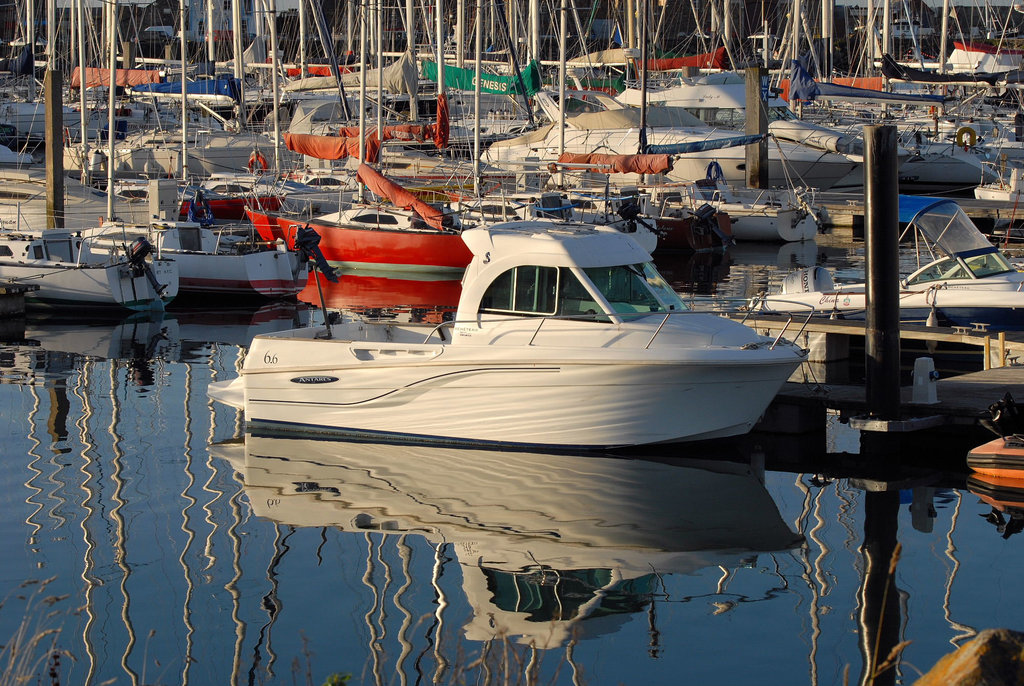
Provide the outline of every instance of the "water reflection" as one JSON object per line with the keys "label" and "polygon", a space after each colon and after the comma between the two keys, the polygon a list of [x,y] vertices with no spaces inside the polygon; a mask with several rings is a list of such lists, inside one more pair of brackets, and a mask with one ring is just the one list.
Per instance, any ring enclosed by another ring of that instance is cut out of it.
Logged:
{"label": "water reflection", "polygon": [[329,527],[355,535],[380,531],[399,545],[407,534],[419,535],[443,552],[442,562],[458,564],[473,615],[461,628],[467,640],[486,642],[507,637],[542,649],[566,645],[571,640],[616,632],[624,614],[641,612],[663,594],[663,574],[690,574],[710,566],[726,570],[757,564],[757,553],[786,550],[803,542],[783,521],[757,469],[748,464],[687,459],[636,459],[400,446],[257,436],[248,434],[243,443],[220,444],[210,450],[230,462],[241,476],[253,513],[279,523],[299,527]]}

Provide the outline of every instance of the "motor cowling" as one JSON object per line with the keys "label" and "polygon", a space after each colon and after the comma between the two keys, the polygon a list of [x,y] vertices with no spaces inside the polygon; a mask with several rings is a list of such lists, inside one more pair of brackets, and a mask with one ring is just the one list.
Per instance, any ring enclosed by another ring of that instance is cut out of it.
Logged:
{"label": "motor cowling", "polygon": [[814,266],[795,271],[785,277],[782,284],[782,293],[787,294],[817,292],[830,292],[835,290],[835,284],[832,276],[827,269],[820,266]]}
{"label": "motor cowling", "polygon": [[133,269],[139,269],[144,268],[146,258],[152,254],[152,246],[148,240],[142,237],[138,237],[129,244],[126,249],[128,260]]}

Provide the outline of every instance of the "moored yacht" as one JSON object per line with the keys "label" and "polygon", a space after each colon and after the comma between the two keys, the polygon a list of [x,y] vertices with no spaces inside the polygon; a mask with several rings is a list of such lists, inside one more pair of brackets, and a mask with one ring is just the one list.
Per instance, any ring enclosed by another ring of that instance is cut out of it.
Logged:
{"label": "moored yacht", "polygon": [[436,325],[351,320],[254,338],[239,378],[209,386],[214,399],[242,409],[250,426],[303,433],[349,435],[403,442],[593,449],[723,437],[751,430],[782,384],[804,359],[804,352],[787,341],[763,337],[743,325],[719,316],[689,311],[632,238],[611,228],[532,220],[467,230],[460,234],[474,256],[465,274],[456,320]]}

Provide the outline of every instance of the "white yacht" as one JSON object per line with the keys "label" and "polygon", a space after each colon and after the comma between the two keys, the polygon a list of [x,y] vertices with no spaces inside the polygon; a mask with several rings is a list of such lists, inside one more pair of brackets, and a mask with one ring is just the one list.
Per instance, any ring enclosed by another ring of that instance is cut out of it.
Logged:
{"label": "white yacht", "polygon": [[455,320],[437,325],[356,320],[255,337],[238,378],[209,386],[212,398],[244,410],[249,426],[299,432],[352,435],[386,440],[480,445],[593,449],[714,438],[745,433],[752,428],[784,382],[804,359],[804,351],[784,340],[765,338],[742,324],[719,316],[689,311],[632,238],[612,228],[536,220],[512,222],[463,231],[462,238],[472,253]]}

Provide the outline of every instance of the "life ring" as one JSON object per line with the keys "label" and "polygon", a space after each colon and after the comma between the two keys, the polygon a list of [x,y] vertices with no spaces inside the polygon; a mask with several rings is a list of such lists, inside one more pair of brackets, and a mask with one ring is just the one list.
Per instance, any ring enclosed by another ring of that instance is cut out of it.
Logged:
{"label": "life ring", "polygon": [[256,150],[249,157],[247,166],[249,171],[252,173],[264,173],[268,168],[268,163],[266,158],[260,151]]}
{"label": "life ring", "polygon": [[975,129],[969,126],[961,126],[956,133],[956,145],[965,149],[965,150],[975,146],[977,141],[977,133]]}

